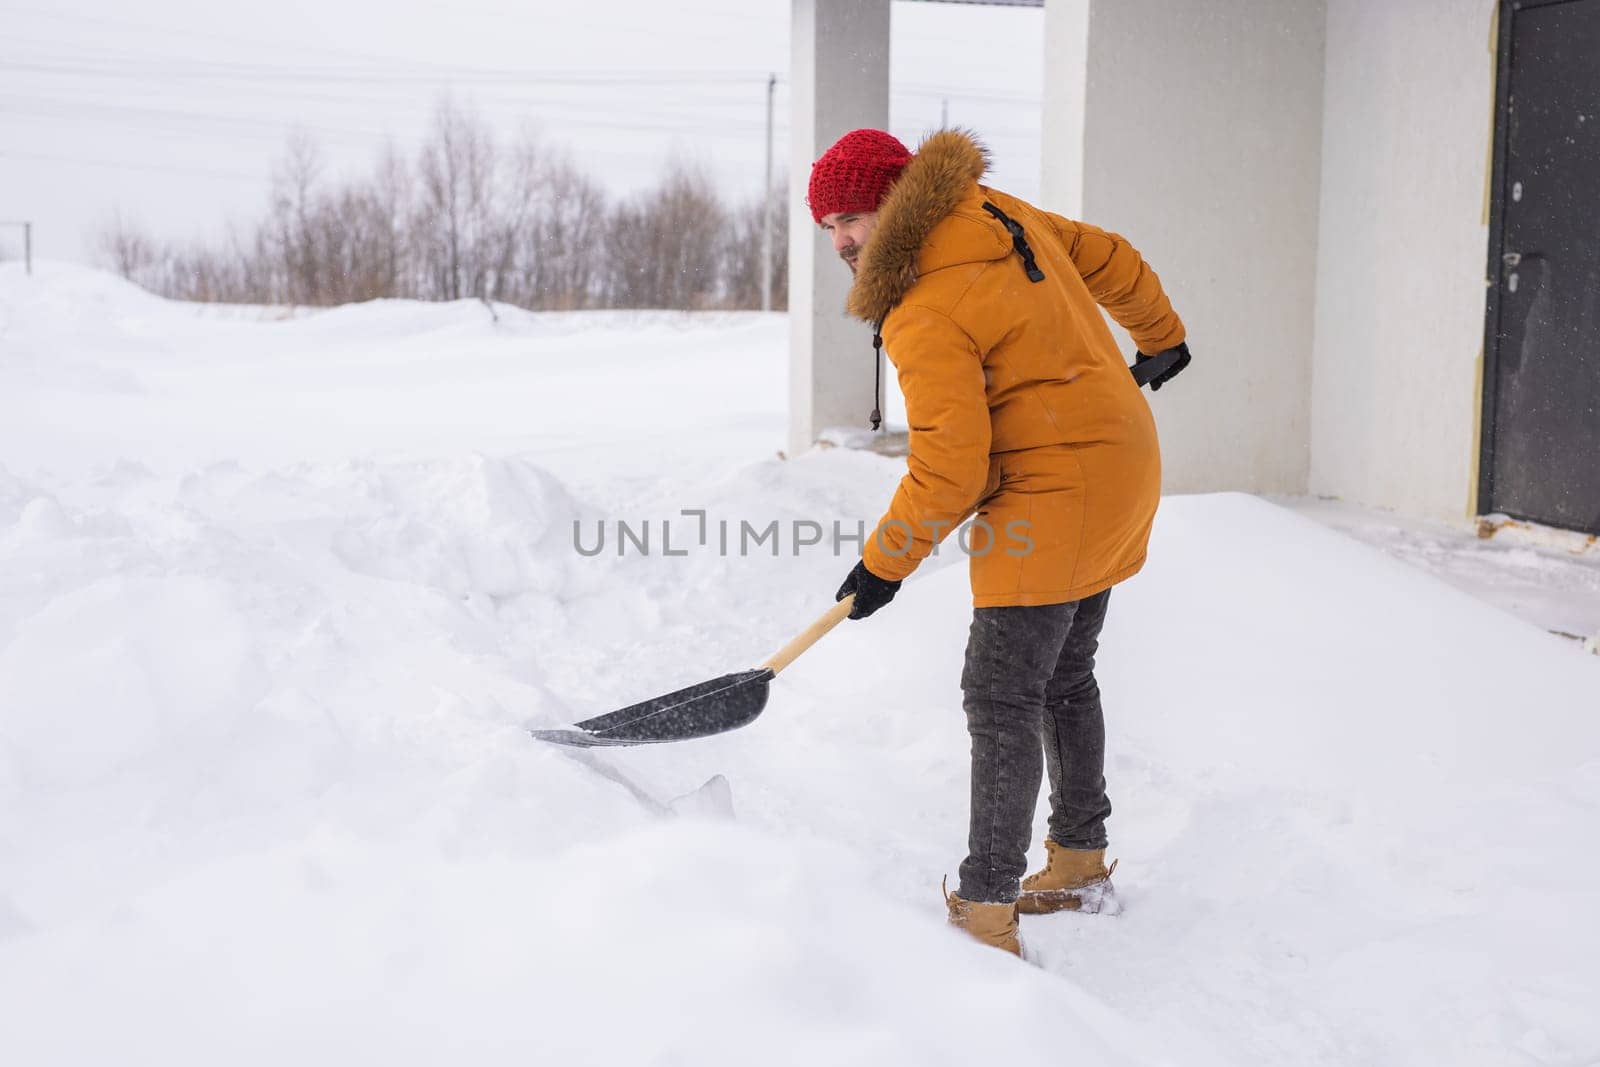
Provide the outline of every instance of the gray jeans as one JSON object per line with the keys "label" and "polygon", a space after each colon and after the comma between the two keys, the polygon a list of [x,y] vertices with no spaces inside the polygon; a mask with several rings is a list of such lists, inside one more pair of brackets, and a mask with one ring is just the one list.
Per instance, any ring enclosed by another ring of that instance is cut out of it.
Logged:
{"label": "gray jeans", "polygon": [[1017,897],[1032,833],[1033,819],[1045,765],[1051,782],[1049,837],[1071,849],[1098,849],[1106,847],[1105,821],[1111,812],[1104,776],[1104,723],[1099,691],[1092,668],[1109,601],[1109,590],[1076,602],[1042,606],[975,609],[961,682],[971,744],[971,813],[968,857],[960,866],[959,896],[975,902],[1010,902]]}

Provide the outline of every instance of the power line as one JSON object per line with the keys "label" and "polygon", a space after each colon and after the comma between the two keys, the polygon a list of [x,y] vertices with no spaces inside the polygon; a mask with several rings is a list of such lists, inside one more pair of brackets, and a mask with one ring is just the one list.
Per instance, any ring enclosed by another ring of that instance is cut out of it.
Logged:
{"label": "power line", "polygon": [[51,56],[41,59],[8,61],[4,70],[60,76],[147,79],[151,80],[284,81],[343,83],[348,82],[433,85],[448,82],[521,85],[554,84],[571,86],[712,85],[765,84],[766,75],[736,72],[609,70],[544,71],[508,68],[444,68],[432,73],[414,73],[384,69],[271,66],[259,64],[215,63],[179,59],[132,62],[116,59],[63,60]]}
{"label": "power line", "polygon": [[[770,76],[786,87],[790,79],[756,71],[650,70],[627,69],[537,70],[510,68],[460,68],[434,67],[424,74],[378,68],[340,68],[226,63],[158,58],[145,62],[129,62],[117,59],[49,59],[9,62],[4,70],[62,76],[159,81],[180,80],[207,80],[275,83],[280,81],[342,83],[434,85],[448,83],[531,86],[618,86],[675,85],[685,87],[765,86]],[[891,86],[891,92],[1020,103],[1039,103],[1042,93],[1016,92],[930,83],[903,83]]]}
{"label": "power line", "polygon": [[238,116],[227,116],[201,112],[136,106],[132,105],[37,99],[29,101],[12,97],[0,101],[0,112],[33,118],[104,118],[121,122],[129,118],[169,121],[174,120],[201,125],[222,125],[237,130],[241,127],[270,129],[282,132],[301,129],[336,137],[368,136],[381,137],[385,131],[336,129],[292,120],[261,119]]}
{"label": "power line", "polygon": [[[74,119],[115,122],[124,126],[130,118],[150,123],[226,126],[240,133],[260,128],[284,133],[301,130],[344,139],[380,139],[391,136],[391,131],[363,127],[356,129],[338,128],[291,119],[263,119],[178,109],[60,99],[13,97],[0,102],[0,112],[31,119]],[[700,121],[682,118],[651,121],[635,121],[545,109],[525,116],[547,125],[578,125],[588,128],[713,136],[745,135],[759,133],[764,127],[760,119]],[[425,130],[411,134],[413,138],[427,135]]]}
{"label": "power line", "polygon": [[[5,10],[18,14],[103,27],[129,29],[165,38],[177,36],[203,40],[246,45],[254,49],[262,47],[263,41],[259,39],[198,30],[181,26],[162,26],[104,17],[100,15],[91,16],[39,8],[13,7]],[[436,66],[428,61],[403,59],[317,45],[310,45],[299,41],[272,43],[275,51],[292,50],[395,64],[412,64],[423,67]]]}
{"label": "power line", "polygon": [[120,162],[110,160],[36,153],[23,153],[0,149],[0,158],[51,162],[85,166],[105,167],[120,170],[143,170],[223,178],[260,183],[266,179],[260,175],[251,176],[238,172],[224,171],[207,168],[189,168],[166,165]]}
{"label": "power line", "polygon": [[[495,110],[524,109],[541,113],[550,111],[611,116],[625,108],[630,117],[656,119],[662,125],[682,124],[689,104],[653,95],[642,108],[633,98],[587,94],[581,97],[535,90],[525,93],[470,94],[463,99],[470,106],[495,105]],[[401,113],[415,121],[418,113],[414,97],[322,92],[291,87],[265,95],[238,93],[229,89],[213,90],[206,97],[208,104],[221,105],[220,95],[227,95],[231,100],[270,102],[278,106],[289,100],[297,103],[358,106],[369,112],[378,109]],[[189,102],[193,97],[165,87],[149,86],[123,90],[112,103],[103,92],[62,88],[15,99],[46,101],[60,105],[109,106],[157,106],[175,100]],[[747,121],[752,102],[736,97],[694,102],[691,115],[712,122]],[[219,114],[215,107],[207,114]],[[318,113],[328,115],[329,108]]]}

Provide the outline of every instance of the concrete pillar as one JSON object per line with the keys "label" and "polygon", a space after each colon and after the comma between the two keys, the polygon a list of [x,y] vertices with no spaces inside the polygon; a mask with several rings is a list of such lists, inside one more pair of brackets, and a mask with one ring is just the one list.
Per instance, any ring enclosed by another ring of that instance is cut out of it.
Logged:
{"label": "concrete pillar", "polygon": [[[1082,218],[1127,236],[1153,264],[1188,327],[1196,361],[1183,376],[1151,398],[1161,434],[1166,488],[1173,491],[1238,490],[1301,493],[1307,489],[1310,454],[1310,403],[1321,166],[1326,0],[1090,0]],[[1045,186],[1069,189],[1070,180]],[[1047,109],[1046,130],[1056,121]]]}
{"label": "concrete pillar", "polygon": [[1040,206],[1073,219],[1082,219],[1084,166],[1084,129],[1086,106],[1089,20],[1090,0],[1050,0],[1046,7],[1044,20],[1045,76],[1042,94],[1043,118],[1041,151]]}
{"label": "concrete pillar", "polygon": [[851,276],[816,226],[804,201],[812,161],[851,128],[888,127],[890,35],[890,0],[793,0],[791,90],[789,318],[790,324],[790,455],[810,447],[826,428],[866,429],[872,404],[874,373],[870,329],[845,317],[843,307]]}

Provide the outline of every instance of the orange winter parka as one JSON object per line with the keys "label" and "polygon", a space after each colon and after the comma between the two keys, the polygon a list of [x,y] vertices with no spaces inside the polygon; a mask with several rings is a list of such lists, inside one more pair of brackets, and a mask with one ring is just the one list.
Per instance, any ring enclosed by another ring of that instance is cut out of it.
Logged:
{"label": "orange winter parka", "polygon": [[[962,547],[969,553],[975,607],[1042,605],[1082,599],[1130,577],[1142,567],[1160,488],[1159,448],[1152,415],[1099,310],[1103,307],[1150,355],[1183,342],[1186,332],[1154,273],[1130,244],[1115,234],[1050,213],[981,184],[988,155],[970,134],[944,130],[926,139],[889,192],[861,256],[847,305],[853,316],[880,326],[885,351],[898,376],[910,425],[908,470],[862,553],[867,569],[888,580],[903,579],[968,517],[975,521]],[[1033,268],[1006,223],[1019,227]]]}

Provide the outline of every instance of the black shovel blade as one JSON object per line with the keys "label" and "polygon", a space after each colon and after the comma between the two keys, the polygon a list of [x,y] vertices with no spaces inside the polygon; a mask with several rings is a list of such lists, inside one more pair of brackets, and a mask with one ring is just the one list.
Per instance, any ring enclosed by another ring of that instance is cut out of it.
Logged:
{"label": "black shovel blade", "polygon": [[622,746],[671,742],[716,735],[747,725],[761,713],[768,699],[770,683],[775,675],[771,668],[760,668],[726,675],[612,712],[576,723],[572,728],[530,731],[534,737],[554,743],[578,747]]}

